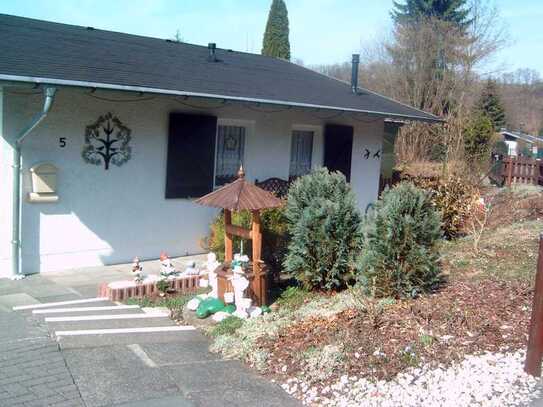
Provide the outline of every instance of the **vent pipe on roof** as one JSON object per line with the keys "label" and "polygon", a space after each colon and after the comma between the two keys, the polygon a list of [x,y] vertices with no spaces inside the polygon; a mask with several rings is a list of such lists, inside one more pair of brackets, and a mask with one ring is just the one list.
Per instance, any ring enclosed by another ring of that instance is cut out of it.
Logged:
{"label": "vent pipe on roof", "polygon": [[215,62],[217,61],[216,54],[216,44],[214,43],[209,43],[208,45],[208,49],[209,53],[208,60],[211,62]]}
{"label": "vent pipe on roof", "polygon": [[351,86],[352,92],[356,94],[358,91],[358,70],[359,66],[360,56],[359,54],[353,54],[352,57],[352,67],[351,82]]}

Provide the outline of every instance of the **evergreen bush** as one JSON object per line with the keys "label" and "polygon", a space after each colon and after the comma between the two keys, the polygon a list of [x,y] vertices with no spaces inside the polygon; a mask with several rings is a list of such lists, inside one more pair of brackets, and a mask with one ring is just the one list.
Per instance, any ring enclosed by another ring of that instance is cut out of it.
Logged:
{"label": "evergreen bush", "polygon": [[475,114],[468,123],[463,133],[464,139],[464,149],[469,163],[471,164],[480,163],[489,160],[494,139],[494,127],[490,118],[483,114]]}
{"label": "evergreen bush", "polygon": [[440,280],[439,254],[436,245],[441,236],[440,225],[441,221],[439,212],[435,209],[428,193],[407,182],[403,182],[392,189],[385,191],[371,213],[367,216],[364,226],[364,251],[361,257],[358,279],[366,293],[381,297],[390,297],[394,298],[413,297],[436,286]]}
{"label": "evergreen bush", "polygon": [[324,168],[299,178],[290,186],[285,213],[290,239],[287,255],[284,262],[284,269],[294,277],[307,289],[319,288],[332,289],[342,287],[354,276],[357,255],[359,255],[362,245],[361,217],[355,203],[355,196],[343,175],[338,172],[331,172]]}

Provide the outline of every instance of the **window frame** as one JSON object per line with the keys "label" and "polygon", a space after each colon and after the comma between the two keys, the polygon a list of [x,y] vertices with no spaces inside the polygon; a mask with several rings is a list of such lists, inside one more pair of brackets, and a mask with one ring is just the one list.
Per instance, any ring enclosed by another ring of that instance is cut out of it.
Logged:
{"label": "window frame", "polygon": [[216,182],[217,172],[217,168],[219,149],[218,147],[219,127],[224,126],[228,126],[241,127],[245,128],[245,135],[243,143],[243,156],[241,160],[244,168],[245,172],[247,172],[246,160],[248,139],[252,135],[254,127],[254,121],[250,120],[235,119],[223,118],[218,118],[216,131],[215,138],[215,151],[213,167],[213,189],[215,190],[225,185],[217,185]]}
{"label": "window frame", "polygon": [[322,126],[317,125],[297,124],[292,125],[290,130],[288,160],[289,166],[287,175],[287,179],[290,179],[291,176],[290,171],[290,165],[292,153],[292,143],[293,135],[294,131],[307,131],[313,133],[312,150],[311,156],[310,171],[312,171],[317,168],[322,167],[323,163],[324,155],[324,150],[325,149],[321,148],[323,140],[322,135]]}

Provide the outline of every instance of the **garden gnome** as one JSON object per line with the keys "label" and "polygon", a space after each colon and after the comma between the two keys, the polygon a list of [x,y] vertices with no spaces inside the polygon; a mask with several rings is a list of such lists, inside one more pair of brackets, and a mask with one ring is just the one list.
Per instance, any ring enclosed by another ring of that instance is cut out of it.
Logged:
{"label": "garden gnome", "polygon": [[140,266],[140,261],[138,257],[133,258],[132,271],[134,275],[134,281],[138,283],[142,282],[143,280],[143,269],[141,265]]}
{"label": "garden gnome", "polygon": [[234,294],[236,309],[234,315],[244,319],[248,317],[248,314],[246,310],[247,306],[247,300],[243,297],[245,291],[249,285],[249,280],[245,276],[243,270],[240,266],[235,266],[233,272],[234,274],[231,281],[232,285],[234,289]]}
{"label": "garden gnome", "polygon": [[168,277],[173,274],[175,273],[175,269],[172,264],[170,259],[167,254],[168,253],[162,252],[161,251],[160,258],[160,262],[161,266],[160,271],[160,275],[163,277]]}
{"label": "garden gnome", "polygon": [[194,261],[190,261],[186,263],[186,267],[183,273],[185,275],[198,275],[199,273],[198,269],[196,267],[196,262]]}
{"label": "garden gnome", "polygon": [[207,255],[207,265],[209,284],[212,290],[209,295],[214,298],[218,298],[218,286],[217,273],[214,271],[219,267],[220,263],[217,260],[215,253],[211,252]]}

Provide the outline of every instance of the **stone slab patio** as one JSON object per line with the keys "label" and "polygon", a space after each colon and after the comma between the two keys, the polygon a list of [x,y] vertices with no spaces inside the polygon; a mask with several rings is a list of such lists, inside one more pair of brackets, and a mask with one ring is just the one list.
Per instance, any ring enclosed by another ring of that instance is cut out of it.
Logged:
{"label": "stone slab patio", "polygon": [[[0,406],[75,406],[98,407],[112,406],[137,407],[150,405],[159,407],[228,406],[297,406],[302,405],[289,396],[277,385],[269,382],[238,362],[222,360],[219,356],[208,352],[209,343],[206,337],[196,331],[62,337],[59,344],[53,337],[54,324],[45,323],[42,314],[32,314],[31,310],[14,312],[11,307],[41,302],[62,301],[96,297],[99,283],[131,278],[131,264],[81,269],[28,276],[19,282],[0,278]],[[188,260],[205,261],[205,256],[173,259],[173,264],[181,269]],[[158,273],[159,262],[143,262],[144,273]],[[78,320],[76,327],[80,328],[85,325]],[[100,302],[92,305],[105,305]]]}

